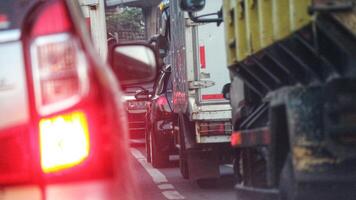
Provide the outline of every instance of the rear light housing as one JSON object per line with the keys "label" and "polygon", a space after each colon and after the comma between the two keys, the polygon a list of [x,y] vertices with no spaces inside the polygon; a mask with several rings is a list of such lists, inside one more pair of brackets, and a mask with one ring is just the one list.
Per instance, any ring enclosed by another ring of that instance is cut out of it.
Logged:
{"label": "rear light housing", "polygon": [[34,40],[31,46],[31,55],[36,103],[37,110],[43,115],[49,114],[72,106],[79,102],[82,96],[86,94],[88,90],[88,82],[86,73],[87,65],[85,57],[83,52],[80,48],[79,43],[70,33],[63,33],[47,36],[40,36]]}
{"label": "rear light housing", "polygon": [[157,117],[160,119],[164,119],[173,117],[172,116],[172,111],[169,104],[167,99],[165,95],[160,95],[156,101],[157,106],[158,110]]}
{"label": "rear light housing", "polygon": [[50,1],[44,4],[37,17],[31,29],[29,42],[30,48],[31,64],[32,68],[35,97],[37,111],[42,115],[47,115],[70,107],[78,103],[81,97],[88,91],[87,71],[87,66],[86,59],[79,40],[74,31],[74,26],[64,1]]}
{"label": "rear light housing", "polygon": [[88,123],[87,109],[80,106],[80,104],[89,93],[89,83],[88,62],[82,45],[80,39],[76,33],[72,19],[70,17],[65,1],[57,0],[55,1],[45,1],[40,8],[31,29],[28,41],[30,61],[33,81],[35,106],[38,116],[38,120],[40,165],[42,170],[45,174],[58,172],[81,164],[87,159],[90,153],[91,144]]}
{"label": "rear light housing", "polygon": [[40,120],[39,125],[40,145],[41,163],[42,171],[45,173],[57,172],[57,171],[69,168],[79,164],[85,160],[89,156],[90,146],[90,139],[89,135],[87,117],[82,111],[75,111],[70,113],[42,119]]}
{"label": "rear light housing", "polygon": [[197,127],[196,125],[197,130],[197,134],[198,132],[201,136],[216,135],[224,135],[231,134],[232,130],[232,127],[231,122],[197,122]]}

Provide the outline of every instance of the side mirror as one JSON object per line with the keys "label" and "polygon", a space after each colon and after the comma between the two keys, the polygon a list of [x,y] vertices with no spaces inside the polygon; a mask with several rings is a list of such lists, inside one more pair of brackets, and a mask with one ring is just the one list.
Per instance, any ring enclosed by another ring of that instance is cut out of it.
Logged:
{"label": "side mirror", "polygon": [[181,0],[180,5],[181,9],[184,11],[192,12],[196,12],[202,10],[204,8],[205,4],[205,0]]}
{"label": "side mirror", "polygon": [[150,100],[151,96],[150,92],[147,90],[142,90],[135,94],[135,99],[138,100],[146,101]]}
{"label": "side mirror", "polygon": [[156,78],[158,67],[157,68],[158,63],[156,54],[152,47],[145,43],[134,42],[136,43],[127,43],[115,45],[111,50],[110,54],[109,63],[111,65],[114,72],[117,77],[122,85],[138,84],[152,81]]}
{"label": "side mirror", "polygon": [[162,58],[166,57],[169,50],[169,46],[168,39],[164,36],[160,34],[156,35],[155,35],[150,38],[149,42],[154,49],[158,49],[157,50],[159,53],[159,57]]}
{"label": "side mirror", "polygon": [[232,83],[228,83],[224,85],[222,90],[223,96],[225,99],[230,100],[231,98],[230,92],[231,84]]}

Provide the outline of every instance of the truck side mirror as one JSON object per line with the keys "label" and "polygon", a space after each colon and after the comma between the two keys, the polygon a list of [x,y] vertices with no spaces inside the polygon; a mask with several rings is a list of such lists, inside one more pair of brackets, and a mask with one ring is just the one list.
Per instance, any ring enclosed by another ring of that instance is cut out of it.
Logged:
{"label": "truck side mirror", "polygon": [[159,54],[159,57],[162,58],[166,57],[169,50],[169,44],[168,39],[164,36],[160,34],[156,35],[155,35],[150,38],[149,42],[153,47],[153,48],[157,50]]}
{"label": "truck side mirror", "polygon": [[199,11],[203,9],[205,5],[205,0],[181,0],[180,2],[180,6],[183,11],[194,12],[195,12]]}
{"label": "truck side mirror", "polygon": [[223,96],[225,99],[230,100],[231,98],[230,90],[231,86],[231,83],[228,83],[224,85],[222,90]]}
{"label": "truck side mirror", "polygon": [[109,61],[115,74],[119,80],[122,85],[129,85],[149,82],[154,80],[156,78],[158,67],[158,60],[154,50],[149,45],[145,43],[131,42],[132,43],[127,43],[115,45],[111,50],[110,55]]}

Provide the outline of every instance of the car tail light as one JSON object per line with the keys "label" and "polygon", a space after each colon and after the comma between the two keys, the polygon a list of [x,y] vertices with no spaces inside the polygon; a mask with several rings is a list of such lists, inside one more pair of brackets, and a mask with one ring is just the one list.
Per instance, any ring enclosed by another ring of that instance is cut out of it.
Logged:
{"label": "car tail light", "polygon": [[54,1],[44,1],[40,9],[31,26],[27,40],[29,48],[30,62],[32,71],[34,92],[35,104],[39,119],[39,140],[41,169],[45,173],[51,173],[70,168],[78,165],[84,161],[89,156],[90,144],[87,117],[83,109],[78,108],[78,105],[89,91],[88,64],[85,53],[80,40],[74,28],[74,25],[64,1],[60,0]]}
{"label": "car tail light", "polygon": [[160,119],[171,118],[172,116],[172,111],[168,102],[167,98],[163,95],[162,95],[160,96],[159,96],[156,102],[157,102],[157,105],[159,113],[157,113],[157,114]]}
{"label": "car tail light", "polygon": [[168,101],[167,98],[164,95],[160,96],[157,100],[157,105],[159,106],[160,110],[161,111],[166,112],[170,112],[168,113],[172,112],[169,103],[168,105]]}
{"label": "car tail light", "polygon": [[74,35],[72,24],[65,6],[61,0],[48,5],[38,17],[38,19],[35,23],[31,32],[31,57],[35,91],[36,107],[40,114],[48,114],[72,106],[80,100],[80,97],[86,93],[88,85],[86,78],[86,74],[87,65],[83,50],[81,48],[80,43]]}
{"label": "car tail light", "polygon": [[79,164],[89,156],[90,140],[86,115],[80,111],[76,111],[68,114],[59,115],[54,117],[41,119],[39,123],[39,127],[41,159],[41,165],[43,172],[47,173],[54,172],[74,166]]}
{"label": "car tail light", "polygon": [[198,131],[198,133],[201,135],[216,135],[231,134],[232,128],[231,123],[229,122],[198,122],[198,127],[197,125]]}

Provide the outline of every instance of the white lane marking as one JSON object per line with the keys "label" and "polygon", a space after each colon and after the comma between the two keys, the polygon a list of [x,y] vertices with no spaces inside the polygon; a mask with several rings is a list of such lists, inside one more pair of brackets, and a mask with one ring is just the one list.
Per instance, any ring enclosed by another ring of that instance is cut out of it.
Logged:
{"label": "white lane marking", "polygon": [[158,185],[158,188],[162,190],[174,189],[174,186],[171,184],[160,184],[162,185]]}
{"label": "white lane marking", "polygon": [[175,200],[184,199],[186,198],[179,193],[180,192],[174,191],[163,191],[162,194],[169,200]]}
{"label": "white lane marking", "polygon": [[134,148],[131,148],[131,152],[132,154],[144,168],[152,178],[154,182],[154,183],[158,184],[159,183],[164,183],[168,182],[168,181],[164,174],[163,174],[158,170],[154,168],[148,163],[147,162],[146,158],[142,155],[140,151]]}
{"label": "white lane marking", "polygon": [[185,197],[175,190],[171,190],[175,188],[174,187],[173,185],[168,183],[168,181],[164,174],[162,173],[157,169],[153,168],[151,164],[147,163],[147,159],[145,157],[138,149],[132,148],[131,149],[131,153],[138,161],[144,168],[152,178],[153,180],[157,185],[160,190],[165,190],[167,191],[162,191],[162,194],[169,200],[176,200],[185,199]]}

